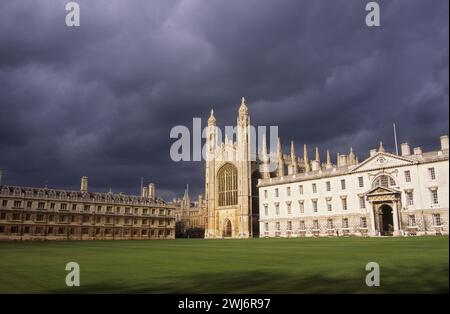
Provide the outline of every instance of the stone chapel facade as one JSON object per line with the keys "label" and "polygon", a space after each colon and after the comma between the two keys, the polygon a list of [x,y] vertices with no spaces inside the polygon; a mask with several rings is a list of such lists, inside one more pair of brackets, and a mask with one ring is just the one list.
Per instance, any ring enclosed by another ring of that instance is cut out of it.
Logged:
{"label": "stone chapel facade", "polygon": [[236,140],[225,138],[224,142],[219,141],[219,130],[216,125],[216,119],[212,110],[208,122],[206,134],[206,142],[207,156],[205,174],[205,189],[207,212],[207,224],[205,232],[205,238],[247,238],[257,236],[259,227],[258,192],[256,186],[259,176],[257,159],[252,162],[250,146],[250,119],[248,109],[243,97],[238,112],[236,131]]}

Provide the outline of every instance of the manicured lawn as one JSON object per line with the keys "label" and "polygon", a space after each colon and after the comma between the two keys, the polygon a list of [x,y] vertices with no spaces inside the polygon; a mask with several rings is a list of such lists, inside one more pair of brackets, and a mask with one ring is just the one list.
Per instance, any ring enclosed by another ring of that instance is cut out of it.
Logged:
{"label": "manicured lawn", "polygon": [[[424,293],[449,292],[449,246],[448,237],[412,237],[408,238],[354,238],[282,239],[220,240],[188,240],[61,242],[0,242],[0,293],[70,293],[77,292],[108,293],[355,293],[402,293],[413,292]],[[65,284],[65,264],[72,261],[79,263],[81,270],[81,287],[68,288]],[[365,265],[369,262],[378,262],[381,270],[381,286],[369,288],[365,284]]]}

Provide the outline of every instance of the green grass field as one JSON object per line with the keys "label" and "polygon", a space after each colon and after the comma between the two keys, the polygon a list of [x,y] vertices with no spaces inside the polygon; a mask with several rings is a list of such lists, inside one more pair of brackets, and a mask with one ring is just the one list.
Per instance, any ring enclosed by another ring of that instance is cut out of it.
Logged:
{"label": "green grass field", "polygon": [[[180,240],[68,242],[30,242],[0,243],[0,293],[6,293],[395,293],[415,292],[420,293],[449,293],[449,246],[448,237],[411,237],[407,238],[329,238],[222,240]],[[81,270],[81,286],[69,288],[65,284],[65,264],[71,261],[79,263]],[[379,263],[381,271],[381,286],[369,288],[365,284],[365,265],[371,261]]]}

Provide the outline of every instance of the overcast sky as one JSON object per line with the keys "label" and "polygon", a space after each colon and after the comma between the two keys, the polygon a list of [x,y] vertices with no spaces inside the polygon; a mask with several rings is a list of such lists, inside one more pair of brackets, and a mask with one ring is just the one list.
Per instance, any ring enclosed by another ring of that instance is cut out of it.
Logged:
{"label": "overcast sky", "polygon": [[331,148],[333,158],[338,151],[347,153],[351,145],[361,161],[382,140],[388,150],[393,151],[392,123],[396,122],[400,142],[407,141],[426,150],[439,149],[439,135],[448,134],[449,94],[448,0],[400,0],[378,1],[381,7],[381,28],[368,28],[365,23],[367,0],[320,0],[151,0],[79,0],[81,11],[81,27],[71,29],[65,25],[65,0],[1,0],[0,5],[0,168],[4,169],[3,183],[41,187],[48,181],[49,187],[79,189],[80,176],[89,176],[90,190],[138,193],[141,177],[156,183],[158,195],[168,198],[182,194],[186,184],[190,183],[191,197],[204,191],[204,164],[200,162],[173,162],[170,158],[170,129],[177,124],[191,127],[193,117],[201,117],[205,123],[213,107],[219,126],[234,125],[241,97],[246,96],[253,125],[277,125],[286,153],[291,139],[295,141],[298,155],[302,154],[303,142],[309,145],[311,156],[317,144],[323,156],[326,148]]}

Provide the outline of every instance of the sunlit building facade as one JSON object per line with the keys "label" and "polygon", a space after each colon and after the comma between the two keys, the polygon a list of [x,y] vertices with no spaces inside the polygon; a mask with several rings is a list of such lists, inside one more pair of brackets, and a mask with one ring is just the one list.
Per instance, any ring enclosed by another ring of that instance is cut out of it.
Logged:
{"label": "sunlit building facade", "polygon": [[11,186],[0,186],[0,240],[126,240],[175,239],[175,221],[174,208],[154,195],[154,184],[142,189],[142,194],[138,196],[120,194],[87,192],[87,177],[83,177],[80,191],[57,190],[48,188],[34,188]]}
{"label": "sunlit building facade", "polygon": [[397,154],[386,152],[381,142],[379,149],[371,150],[368,158],[360,162],[351,149],[348,155],[337,155],[337,164],[333,164],[328,151],[325,162],[321,162],[318,152],[312,161],[308,160],[306,146],[303,161],[303,171],[294,170],[276,175],[267,176],[259,181],[260,217],[261,237],[340,236],[344,235],[363,236],[439,235],[448,234],[449,192],[449,136],[441,136],[441,149],[424,153],[419,146],[412,150],[407,142],[401,145],[401,153]]}

